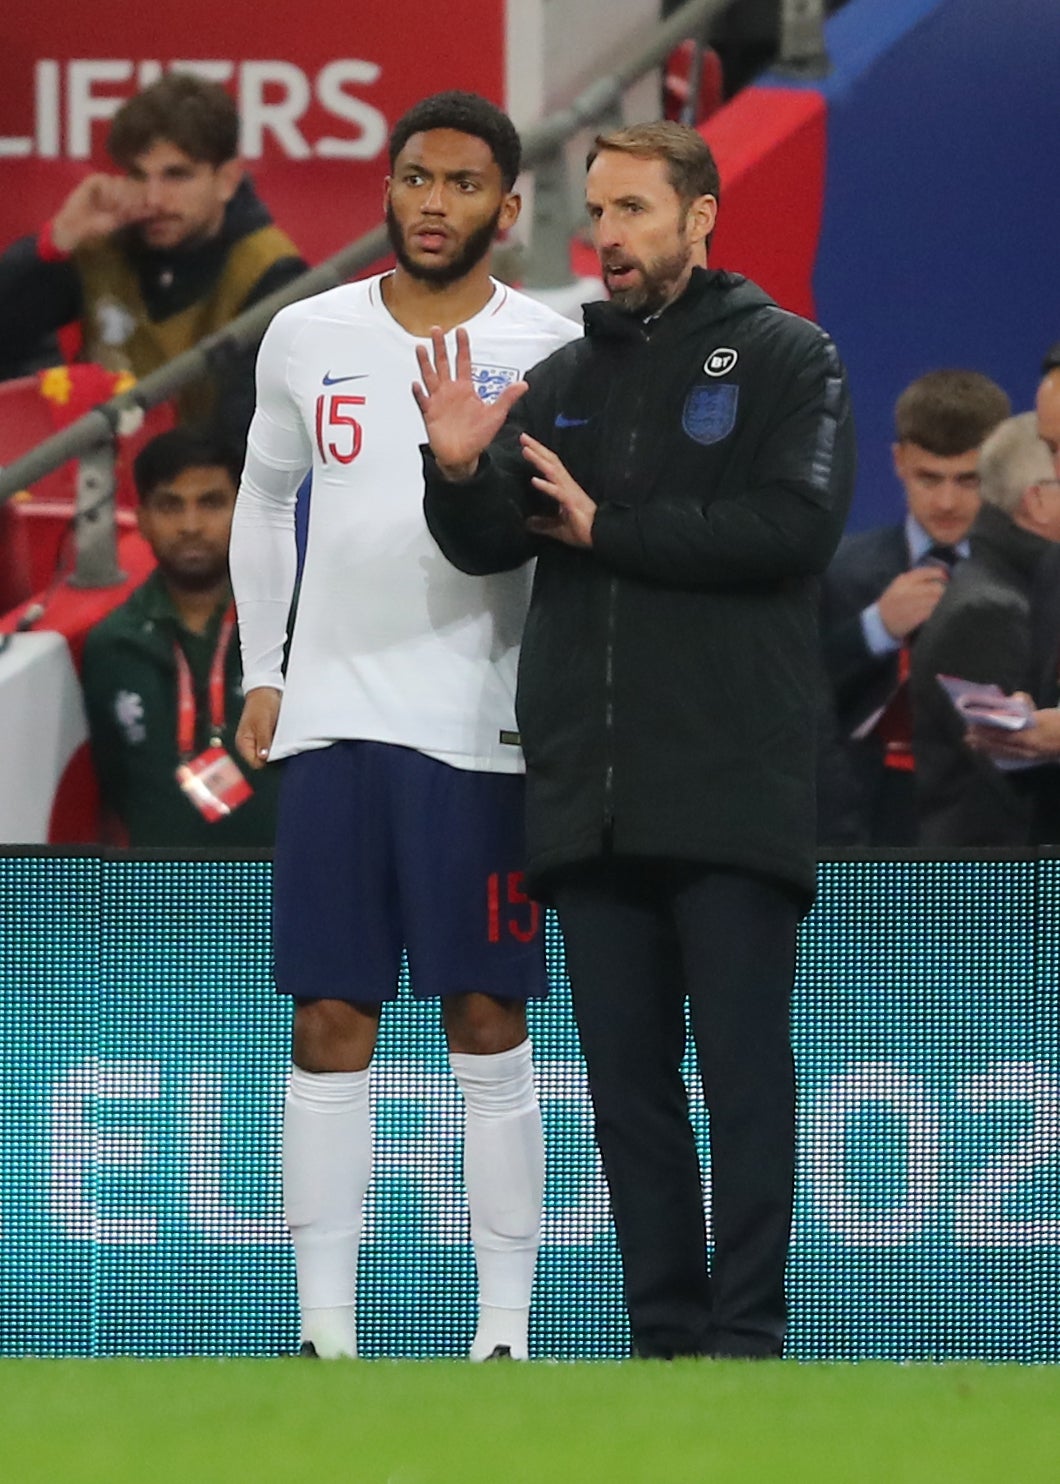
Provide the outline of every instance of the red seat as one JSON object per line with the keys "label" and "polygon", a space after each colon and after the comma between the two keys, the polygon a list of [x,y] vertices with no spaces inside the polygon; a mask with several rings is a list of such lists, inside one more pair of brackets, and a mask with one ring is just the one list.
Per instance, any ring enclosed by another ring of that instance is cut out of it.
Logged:
{"label": "red seat", "polygon": [[[7,612],[50,583],[60,564],[75,508],[77,460],[70,460],[0,506],[0,615]],[[8,465],[123,388],[117,375],[90,363],[55,368],[32,376],[0,383],[0,466]],[[133,459],[148,440],[175,425],[174,407],[167,402],[147,412],[137,432],[118,441],[116,499],[119,526],[133,526],[137,499],[132,474]]]}
{"label": "red seat", "polygon": [[[0,466],[6,466],[57,432],[57,425],[41,392],[37,375],[0,383]],[[69,463],[38,481],[30,493],[40,498],[70,500],[74,497],[75,464]]]}
{"label": "red seat", "polygon": [[698,43],[690,39],[682,42],[669,54],[665,64],[663,87],[663,115],[667,120],[690,123],[698,128],[720,108],[724,100],[724,89],[721,59],[716,51],[709,46],[702,49],[702,64],[696,98],[690,99],[691,79]]}
{"label": "red seat", "polygon": [[38,585],[34,580],[34,568],[31,560],[29,536],[14,507],[8,502],[0,506],[0,615],[28,600]]}
{"label": "red seat", "polygon": [[[132,382],[95,365],[87,363],[58,367],[30,376],[0,383],[0,466],[8,465],[121,389]],[[138,432],[119,441],[116,495],[119,507],[135,508],[136,496],[132,478],[132,460],[147,441],[176,424],[173,404],[165,403],[149,410]],[[76,461],[71,461],[35,482],[28,494],[34,499],[73,501],[76,490]]]}

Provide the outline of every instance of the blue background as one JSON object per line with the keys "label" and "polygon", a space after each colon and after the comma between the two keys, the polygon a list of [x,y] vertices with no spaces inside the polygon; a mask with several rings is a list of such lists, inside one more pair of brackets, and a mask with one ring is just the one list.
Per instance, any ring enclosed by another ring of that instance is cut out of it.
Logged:
{"label": "blue background", "polygon": [[[825,98],[828,113],[825,204],[814,278],[817,320],[833,335],[848,369],[859,440],[859,483],[849,529],[894,522],[904,506],[891,466],[894,400],[908,383],[931,368],[964,367],[984,372],[1005,387],[1017,413],[1031,408],[1043,355],[1060,337],[1058,277],[1060,198],[1055,161],[1060,125],[1060,5],[1052,0],[850,0],[825,27],[832,71],[823,82],[809,84]],[[798,84],[774,74],[769,81],[789,88]]]}

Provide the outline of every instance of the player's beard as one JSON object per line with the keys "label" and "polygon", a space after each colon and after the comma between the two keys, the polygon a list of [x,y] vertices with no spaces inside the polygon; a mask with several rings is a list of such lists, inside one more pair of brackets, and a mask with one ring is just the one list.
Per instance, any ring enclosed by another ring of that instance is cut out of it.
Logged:
{"label": "player's beard", "polygon": [[500,205],[490,219],[470,233],[455,256],[446,263],[421,262],[411,257],[406,247],[402,229],[394,214],[392,204],[388,201],[386,207],[386,225],[391,247],[402,269],[412,277],[440,289],[459,281],[481,262],[489,252],[497,233],[501,209]]}

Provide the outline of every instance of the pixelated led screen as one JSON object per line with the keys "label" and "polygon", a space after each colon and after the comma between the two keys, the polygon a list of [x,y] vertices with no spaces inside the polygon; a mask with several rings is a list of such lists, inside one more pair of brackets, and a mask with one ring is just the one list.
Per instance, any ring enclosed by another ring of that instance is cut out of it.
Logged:
{"label": "pixelated led screen", "polygon": [[[267,859],[40,853],[0,855],[0,1355],[285,1354],[298,1343],[292,1265],[281,1217],[278,1146],[290,1011],[270,987]],[[1060,1361],[1060,1089],[1058,964],[1060,861],[1023,857],[953,861],[843,859],[822,863],[820,901],[804,927],[793,1019],[801,1091],[799,1185],[790,1274],[794,1357]],[[460,1171],[461,1106],[445,1060],[435,1007],[403,1001],[386,1016],[375,1073],[376,1166],[362,1255],[359,1331],[365,1356],[460,1355],[473,1325],[473,1284]],[[619,1269],[563,973],[562,946],[550,927],[553,999],[532,1012],[548,1150],[547,1217],[532,1327],[533,1354],[561,1358],[615,1357],[627,1351]],[[693,1097],[694,1115],[706,1150],[702,1099]]]}

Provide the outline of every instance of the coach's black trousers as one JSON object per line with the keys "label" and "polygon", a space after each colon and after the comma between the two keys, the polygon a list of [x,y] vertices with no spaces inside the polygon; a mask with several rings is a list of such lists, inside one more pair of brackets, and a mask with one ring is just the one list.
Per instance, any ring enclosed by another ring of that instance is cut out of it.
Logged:
{"label": "coach's black trousers", "polygon": [[[555,886],[555,904],[565,943],[575,1016],[588,1071],[596,1129],[617,1231],[634,1352],[642,1357],[679,1355],[770,1356],[782,1353],[786,1321],[784,1278],[793,1202],[795,1090],[789,1014],[800,904],[781,884],[750,874],[678,863],[615,858],[578,868]],[[713,1256],[708,1274],[701,1174],[680,1067],[685,1047],[685,999],[688,998],[710,1129]]]}

